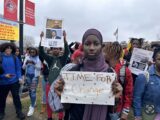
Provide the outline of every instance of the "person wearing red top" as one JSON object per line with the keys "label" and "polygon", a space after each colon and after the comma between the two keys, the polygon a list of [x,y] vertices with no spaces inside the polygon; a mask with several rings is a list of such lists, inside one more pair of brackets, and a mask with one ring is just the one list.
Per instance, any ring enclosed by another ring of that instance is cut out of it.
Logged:
{"label": "person wearing red top", "polygon": [[[116,120],[118,119],[123,120],[127,120],[129,111],[132,103],[133,91],[133,79],[131,73],[131,72],[125,65],[124,61],[120,61],[121,53],[122,55],[122,50],[123,50],[121,46],[118,42],[114,42],[106,45],[103,49],[103,50],[105,57],[106,61],[114,70],[117,75],[117,79],[121,84],[123,87],[123,93],[120,99],[116,100],[116,105],[110,109],[110,119],[112,120]],[[124,69],[122,72],[122,67],[124,67]],[[122,82],[122,77],[124,77],[123,81]]]}

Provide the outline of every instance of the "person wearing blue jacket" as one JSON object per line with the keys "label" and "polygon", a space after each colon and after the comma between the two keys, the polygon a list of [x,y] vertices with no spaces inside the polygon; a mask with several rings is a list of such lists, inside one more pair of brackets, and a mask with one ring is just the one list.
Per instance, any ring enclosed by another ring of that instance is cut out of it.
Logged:
{"label": "person wearing blue jacket", "polygon": [[147,74],[142,74],[138,75],[137,79],[135,83],[134,89],[133,104],[135,120],[160,120],[160,91],[159,93],[160,87],[160,48],[158,48],[154,50],[153,59],[155,63],[151,66],[150,67]]}
{"label": "person wearing blue jacket", "polygon": [[11,92],[17,115],[17,117],[21,120],[25,119],[25,115],[22,112],[22,107],[19,95],[19,91],[20,83],[23,83],[23,80],[21,78],[21,67],[19,59],[15,56],[14,57],[14,53],[16,49],[16,47],[14,43],[5,43],[0,46],[1,55],[0,53],[0,62],[3,69],[3,73],[1,74],[0,75],[0,120],[4,119],[5,113],[6,99],[8,95],[9,91]]}

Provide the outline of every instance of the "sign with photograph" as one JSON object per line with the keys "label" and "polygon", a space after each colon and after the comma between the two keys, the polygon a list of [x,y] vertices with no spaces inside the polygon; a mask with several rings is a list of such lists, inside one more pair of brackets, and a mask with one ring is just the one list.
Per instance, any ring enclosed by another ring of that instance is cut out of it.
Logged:
{"label": "sign with photograph", "polygon": [[114,105],[115,103],[115,98],[112,93],[112,84],[115,79],[116,75],[113,73],[95,72],[86,72],[68,71],[63,71],[62,73],[62,77],[65,82],[64,90],[61,96],[61,102],[64,103],[70,103],[85,104],[89,104],[106,105]]}
{"label": "sign with photograph", "polygon": [[[64,47],[63,41],[62,37],[63,39],[62,26],[62,20],[47,19],[46,24],[46,32],[45,36],[47,37],[43,40],[42,39],[42,45],[46,47]],[[44,42],[45,45],[43,45]],[[47,46],[46,44],[47,42]]]}
{"label": "sign with photograph", "polygon": [[139,74],[144,72],[147,71],[148,67],[148,61],[152,61],[153,52],[151,51],[149,51],[137,48],[134,48],[133,51],[130,62],[129,68],[131,71],[133,73],[137,75],[139,75]]}

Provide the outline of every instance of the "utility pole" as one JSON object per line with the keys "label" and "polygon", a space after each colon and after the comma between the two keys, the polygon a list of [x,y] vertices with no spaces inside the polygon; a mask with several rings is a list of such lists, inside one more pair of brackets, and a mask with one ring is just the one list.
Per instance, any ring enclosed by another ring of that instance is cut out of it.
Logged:
{"label": "utility pole", "polygon": [[24,0],[19,0],[19,46],[21,55],[23,55],[23,6]]}

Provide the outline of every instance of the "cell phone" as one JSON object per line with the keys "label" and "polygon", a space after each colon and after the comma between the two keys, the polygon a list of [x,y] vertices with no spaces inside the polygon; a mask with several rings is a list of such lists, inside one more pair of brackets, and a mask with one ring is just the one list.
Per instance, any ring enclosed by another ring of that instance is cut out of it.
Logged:
{"label": "cell phone", "polygon": [[15,76],[15,74],[10,74],[11,77]]}

